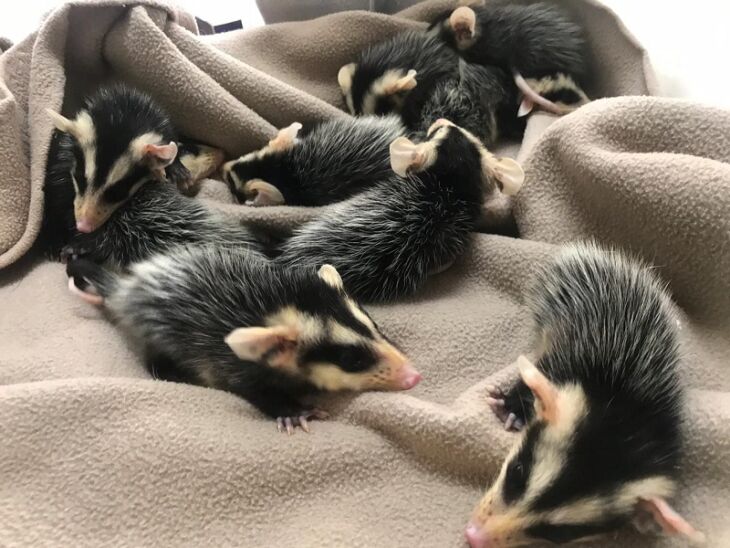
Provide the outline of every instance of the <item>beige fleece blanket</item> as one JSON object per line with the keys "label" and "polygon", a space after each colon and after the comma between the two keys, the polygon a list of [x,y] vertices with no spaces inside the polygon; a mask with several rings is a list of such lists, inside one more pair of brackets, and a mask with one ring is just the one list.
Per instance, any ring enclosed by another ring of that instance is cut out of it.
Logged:
{"label": "beige fleece blanket", "polygon": [[[72,112],[83,94],[109,78],[122,78],[150,92],[167,107],[184,133],[239,154],[260,146],[280,126],[342,114],[335,73],[365,45],[417,24],[450,2],[421,4],[396,17],[354,12],[203,39],[195,36],[193,18],[159,2],[77,2],[52,12],[33,35],[0,54],[0,252],[0,454],[0,546],[397,546],[460,547],[464,523],[516,437],[503,431],[486,406],[485,385],[510,379],[515,356],[530,349],[531,326],[523,295],[535,271],[563,241],[592,236],[635,252],[654,263],[683,312],[684,373],[689,392],[687,457],[676,507],[708,537],[710,546],[730,546],[730,374],[730,113],[678,101],[641,97],[597,101],[560,120],[539,113],[532,117],[519,157],[525,162],[527,178],[516,211],[523,240],[477,234],[470,252],[406,303],[370,308],[383,330],[401,344],[424,374],[424,381],[411,392],[332,396],[320,402],[334,417],[314,425],[314,433],[286,437],[241,399],[219,391],[151,380],[132,348],[99,312],[67,293],[63,267],[28,254],[41,222],[43,170],[52,125],[43,112],[46,107]],[[654,91],[646,56],[611,13],[589,1],[573,0],[567,3],[587,27],[598,75],[591,95],[638,95]],[[222,207],[232,215],[290,225],[319,211],[282,208],[255,210],[230,203]],[[654,542],[625,530],[595,546],[646,546]],[[207,197],[230,200],[220,182],[207,182]]]}

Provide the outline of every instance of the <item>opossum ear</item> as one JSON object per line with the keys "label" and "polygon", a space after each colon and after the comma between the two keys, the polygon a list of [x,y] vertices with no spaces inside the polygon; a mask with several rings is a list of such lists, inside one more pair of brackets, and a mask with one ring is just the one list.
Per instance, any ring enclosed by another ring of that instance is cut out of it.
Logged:
{"label": "opossum ear", "polygon": [[350,63],[341,67],[338,73],[338,82],[343,94],[347,94],[350,90],[352,86],[352,79],[356,70],[357,66],[355,63]]}
{"label": "opossum ear", "polygon": [[557,391],[555,387],[545,375],[541,372],[524,356],[520,356],[517,360],[517,364],[520,370],[520,374],[523,381],[532,392],[535,397],[535,404],[536,412],[539,417],[547,422],[555,422],[557,419]]}
{"label": "opossum ear", "polygon": [[245,204],[255,206],[270,206],[281,205],[285,203],[285,199],[277,187],[267,182],[260,179],[252,179],[245,184],[243,188],[243,192],[247,199]]}
{"label": "opossum ear", "polygon": [[297,341],[298,332],[293,328],[288,326],[276,326],[272,327],[249,327],[234,329],[225,339],[226,343],[241,360],[258,361],[268,352],[278,347],[283,347],[290,346]]}
{"label": "opossum ear", "polygon": [[47,107],[46,111],[52,120],[56,129],[62,132],[74,135],[75,125],[73,121],[54,111]]}
{"label": "opossum ear", "polygon": [[523,117],[529,114],[534,108],[534,103],[531,99],[523,98],[520,103],[520,105],[518,110],[517,117]]}
{"label": "opossum ear", "polygon": [[416,78],[417,71],[413,69],[410,69],[405,76],[403,76],[392,82],[385,87],[383,91],[385,95],[392,95],[404,91],[410,90],[416,87],[417,83]]}
{"label": "opossum ear", "polygon": [[670,535],[678,535],[686,537],[692,542],[700,544],[705,542],[705,535],[701,532],[697,530],[670,506],[665,499],[658,497],[651,497],[647,498],[640,498],[637,507],[638,510],[650,514],[653,519],[662,529],[666,533]]}
{"label": "opossum ear", "polygon": [[274,151],[282,151],[292,147],[294,144],[299,131],[303,128],[302,124],[298,122],[294,122],[288,127],[280,129],[276,137],[268,142],[268,147]]}
{"label": "opossum ear", "polygon": [[524,181],[524,172],[520,164],[516,161],[510,158],[502,157],[498,158],[490,153],[485,155],[484,160],[486,168],[491,175],[501,183],[502,187],[502,193],[506,195],[514,195],[519,191]]}
{"label": "opossum ear", "polygon": [[391,166],[394,172],[399,175],[405,177],[409,171],[419,171],[427,167],[432,156],[433,150],[433,144],[428,142],[416,144],[405,137],[399,137],[390,144],[390,152]]}
{"label": "opossum ear", "polygon": [[146,144],[142,149],[142,154],[143,160],[150,168],[157,179],[162,181],[166,180],[164,168],[170,165],[176,158],[178,150],[177,144],[172,140],[169,144],[165,145]]}
{"label": "opossum ear", "polygon": [[341,277],[335,267],[329,264],[324,264],[318,271],[318,276],[326,283],[332,287],[336,289],[341,289],[344,287]]}
{"label": "opossum ear", "polygon": [[459,46],[468,44],[474,36],[476,23],[476,13],[470,7],[462,6],[453,11],[449,19],[449,23],[455,35],[456,41]]}

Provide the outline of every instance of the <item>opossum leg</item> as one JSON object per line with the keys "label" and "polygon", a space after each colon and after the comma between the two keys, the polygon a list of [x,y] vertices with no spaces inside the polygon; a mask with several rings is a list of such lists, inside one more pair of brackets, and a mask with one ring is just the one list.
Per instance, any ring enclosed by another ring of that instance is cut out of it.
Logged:
{"label": "opossum leg", "polygon": [[295,428],[298,426],[307,433],[311,433],[308,421],[314,419],[323,420],[329,417],[327,413],[318,409],[312,409],[310,410],[302,411],[292,416],[281,416],[276,418],[277,428],[280,433],[286,432],[289,436],[295,432]]}
{"label": "opossum leg", "polygon": [[499,420],[504,424],[505,430],[512,431],[520,431],[524,426],[533,416],[534,404],[534,397],[528,387],[520,380],[506,393],[500,388],[496,386],[491,386],[487,387],[487,402],[490,407]]}

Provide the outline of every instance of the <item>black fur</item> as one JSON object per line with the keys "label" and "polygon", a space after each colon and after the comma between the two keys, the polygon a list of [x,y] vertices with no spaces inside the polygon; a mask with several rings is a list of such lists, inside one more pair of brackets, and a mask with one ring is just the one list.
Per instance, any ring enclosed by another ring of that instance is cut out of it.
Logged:
{"label": "black fur", "polygon": [[[73,205],[75,194],[72,178],[72,171],[75,176],[81,195],[90,187],[98,187],[103,184],[111,167],[118,157],[126,151],[129,144],[134,138],[151,131],[159,133],[165,143],[176,140],[176,134],[168,115],[147,95],[125,85],[120,84],[98,90],[95,94],[86,99],[83,109],[87,111],[92,118],[96,134],[95,150],[96,174],[93,181],[87,181],[84,168],[85,161],[78,142],[71,135],[55,130],[52,137],[47,160],[44,187],[45,200],[41,239],[44,250],[50,258],[58,259],[61,250],[76,233]],[[129,199],[132,186],[139,181],[153,178],[146,166],[136,165],[125,177],[104,193],[103,198],[112,205]],[[165,169],[168,181],[174,184],[181,184],[189,179],[190,173],[177,159]]]}
{"label": "black fur", "polygon": [[[517,70],[525,77],[541,77],[563,72],[570,75],[581,84],[587,75],[586,46],[583,30],[561,8],[545,3],[536,3],[527,5],[512,4],[490,5],[472,8],[476,14],[475,41],[467,48],[459,52],[467,62],[497,66],[509,72]],[[433,24],[445,42],[455,47],[455,36],[445,23],[451,12],[438,18]]]}
{"label": "black fur", "polygon": [[120,266],[125,266],[166,250],[177,244],[216,244],[222,247],[244,247],[254,254],[262,250],[258,240],[247,228],[216,213],[198,201],[182,195],[170,184],[154,182],[145,185],[125,204],[113,214],[106,223],[94,232],[75,235],[62,251],[62,257],[86,257],[100,263],[105,262]]}
{"label": "black fur", "polygon": [[[71,261],[66,270],[81,286],[80,279],[88,280],[105,299],[105,305],[115,319],[145,345],[148,366],[154,375],[164,379],[206,385],[232,392],[246,399],[264,413],[272,417],[299,415],[305,411],[301,397],[319,391],[304,379],[294,377],[266,364],[265,360],[273,358],[278,349],[263,357],[263,362],[241,361],[223,340],[235,328],[266,325],[266,318],[286,307],[292,307],[322,321],[346,316],[350,323],[359,323],[344,300],[342,291],[327,284],[314,271],[282,268],[260,259],[243,249],[208,246],[177,247],[148,261],[149,267],[133,266],[129,274],[116,275],[87,260]],[[300,367],[304,370],[312,363],[324,359],[346,370],[364,370],[374,364],[360,344],[333,346],[324,341],[310,341],[298,347]],[[373,340],[374,333],[366,326],[360,323],[361,331],[366,340]]]}
{"label": "black fur", "polygon": [[[585,393],[589,409],[576,425],[559,473],[547,488],[530,502],[530,511],[544,512],[586,496],[611,493],[630,481],[659,476],[673,480],[677,477],[681,446],[682,393],[678,377],[679,351],[675,320],[667,296],[648,268],[612,251],[606,251],[589,244],[564,253],[538,277],[532,302],[539,338],[546,341],[546,348],[536,365],[558,387],[576,383]],[[518,462],[522,467],[522,475],[506,475],[504,494],[512,501],[521,496],[534,464],[533,449],[543,431],[543,422],[533,419],[533,397],[521,380],[506,396],[505,408],[528,422],[527,430],[519,452],[507,468]],[[634,508],[606,509],[600,522],[570,525],[537,524],[530,532],[537,537],[555,541],[566,541],[594,532],[603,531],[628,521]]]}
{"label": "black fur", "polygon": [[480,214],[484,196],[484,184],[479,150],[458,128],[450,127],[447,136],[439,146],[436,163],[424,171],[401,178],[394,174],[374,188],[324,213],[321,218],[303,226],[282,246],[282,252],[276,261],[291,266],[319,266],[328,263],[336,267],[350,293],[362,301],[389,301],[412,294],[419,288],[430,274],[447,266],[464,251]]}

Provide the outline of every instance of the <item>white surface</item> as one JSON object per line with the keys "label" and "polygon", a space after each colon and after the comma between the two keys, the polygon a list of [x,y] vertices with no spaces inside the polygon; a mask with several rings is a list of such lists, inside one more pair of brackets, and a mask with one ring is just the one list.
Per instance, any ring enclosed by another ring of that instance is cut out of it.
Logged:
{"label": "white surface", "polygon": [[[694,0],[682,3],[671,0],[601,0],[619,14],[627,27],[649,51],[663,95],[687,98],[730,108],[730,72],[727,68],[727,56],[730,52],[730,32],[727,25],[730,20],[730,3],[726,0]],[[261,25],[262,21],[254,0],[179,0],[178,4],[214,25],[241,19],[245,28]],[[27,0],[20,2],[6,1],[0,16],[0,36],[6,36],[17,42],[36,27],[41,15],[62,2],[58,0]]]}

